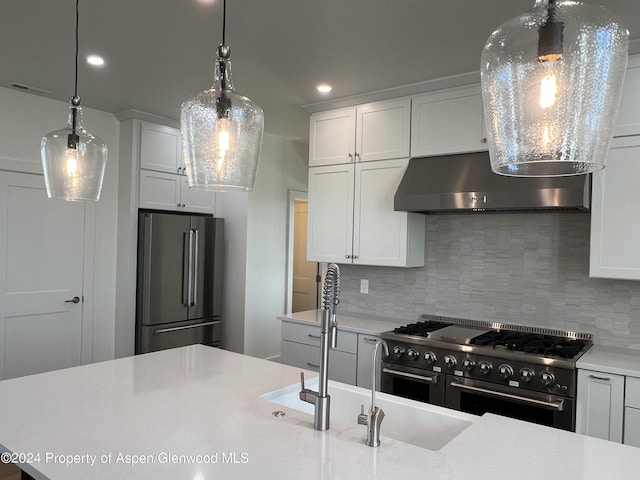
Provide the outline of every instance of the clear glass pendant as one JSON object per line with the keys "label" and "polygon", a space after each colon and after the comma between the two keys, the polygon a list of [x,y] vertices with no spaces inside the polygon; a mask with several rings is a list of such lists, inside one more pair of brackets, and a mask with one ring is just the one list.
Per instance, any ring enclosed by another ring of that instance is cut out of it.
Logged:
{"label": "clear glass pendant", "polygon": [[218,47],[218,57],[215,68],[214,85],[209,89],[194,96],[183,103],[181,110],[181,127],[183,155],[189,186],[198,189],[225,191],[247,191],[253,189],[261,147],[264,127],[264,118],[262,109],[250,99],[235,92],[232,84],[229,47],[222,45]]}
{"label": "clear glass pendant", "polygon": [[482,53],[481,74],[487,136],[493,172],[514,176],[558,176],[583,174],[603,169],[613,126],[617,112],[628,58],[628,32],[605,8],[574,1],[536,0],[534,8],[500,26],[489,38]]}
{"label": "clear glass pendant", "polygon": [[107,158],[107,145],[100,139],[85,130],[82,121],[82,110],[79,104],[79,97],[73,97],[67,128],[51,132],[44,137],[41,142],[41,154],[48,198],[58,198],[73,201],[98,201],[100,197]]}

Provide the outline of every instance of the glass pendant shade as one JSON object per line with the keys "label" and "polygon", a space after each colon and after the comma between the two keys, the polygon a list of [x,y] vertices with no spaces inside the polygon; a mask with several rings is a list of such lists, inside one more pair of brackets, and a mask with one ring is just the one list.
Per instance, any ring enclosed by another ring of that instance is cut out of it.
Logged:
{"label": "glass pendant shade", "polygon": [[215,69],[214,85],[184,102],[181,108],[181,126],[183,157],[189,186],[198,189],[222,191],[247,191],[253,189],[260,155],[264,126],[264,118],[262,109],[250,99],[235,92],[233,88],[228,46],[222,45],[218,49],[218,58]]}
{"label": "glass pendant shade", "polygon": [[619,103],[628,57],[628,32],[605,8],[574,1],[537,0],[533,8],[499,27],[489,38],[483,50],[481,62],[481,78],[487,136],[492,168],[495,173],[513,176],[563,176],[589,173],[603,168]]}
{"label": "glass pendant shade", "polygon": [[44,137],[41,142],[41,154],[48,197],[57,198],[73,201],[98,201],[100,197],[107,158],[107,145],[99,138],[86,131],[82,123],[82,110],[80,106],[72,104],[70,111],[68,127],[51,132]]}

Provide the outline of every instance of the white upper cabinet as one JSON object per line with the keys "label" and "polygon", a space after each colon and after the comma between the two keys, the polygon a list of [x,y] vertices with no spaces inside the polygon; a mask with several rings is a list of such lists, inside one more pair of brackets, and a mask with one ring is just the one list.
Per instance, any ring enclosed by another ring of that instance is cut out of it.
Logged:
{"label": "white upper cabinet", "polygon": [[215,192],[189,188],[187,178],[179,175],[145,170],[141,170],[140,179],[140,208],[189,212],[198,213],[215,213]]}
{"label": "white upper cabinet", "polygon": [[407,267],[424,265],[424,238],[425,224],[423,215],[393,211],[393,197],[409,160],[398,159],[309,168],[309,205],[307,258],[312,261]]}
{"label": "white upper cabinet", "polygon": [[479,84],[471,86],[430,93],[414,97],[412,101],[411,140],[411,156],[416,157],[487,150],[486,136],[484,132],[482,96]]}
{"label": "white upper cabinet", "polygon": [[640,174],[640,136],[613,138],[606,166],[603,170],[593,174],[591,220],[590,277],[597,277],[640,280],[640,249],[635,247],[640,241],[640,217],[637,212],[635,195]]}
{"label": "white upper cabinet", "polygon": [[179,174],[183,173],[183,168],[181,156],[181,141],[180,130],[166,126],[143,121],[140,126],[140,168],[170,173]]}
{"label": "white upper cabinet", "polygon": [[640,55],[629,57],[628,67],[625,78],[619,110],[614,127],[613,133],[614,137],[621,136],[640,135]]}
{"label": "white upper cabinet", "polygon": [[411,103],[410,98],[401,98],[401,99],[371,103],[359,106],[356,111],[355,161],[370,161],[390,159],[405,158],[409,156],[410,141]]}
{"label": "white upper cabinet", "polygon": [[318,166],[353,162],[355,136],[356,108],[346,108],[313,114],[310,121],[310,151],[309,166]]}
{"label": "white upper cabinet", "polygon": [[410,99],[402,98],[313,114],[310,121],[310,152],[309,165],[313,167],[318,166],[397,158],[409,157],[410,119]]}

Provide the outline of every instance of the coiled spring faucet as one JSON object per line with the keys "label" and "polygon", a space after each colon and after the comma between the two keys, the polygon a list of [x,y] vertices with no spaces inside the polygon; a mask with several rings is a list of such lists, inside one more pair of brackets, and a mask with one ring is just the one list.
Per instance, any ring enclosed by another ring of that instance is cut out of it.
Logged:
{"label": "coiled spring faucet", "polygon": [[304,373],[301,371],[301,384],[300,399],[315,406],[314,419],[314,429],[319,430],[329,430],[330,404],[330,397],[327,392],[328,378],[329,348],[337,348],[337,321],[336,316],[339,299],[340,272],[338,265],[332,263],[328,267],[323,285],[322,300],[323,298],[320,346],[320,368],[318,393],[304,387]]}

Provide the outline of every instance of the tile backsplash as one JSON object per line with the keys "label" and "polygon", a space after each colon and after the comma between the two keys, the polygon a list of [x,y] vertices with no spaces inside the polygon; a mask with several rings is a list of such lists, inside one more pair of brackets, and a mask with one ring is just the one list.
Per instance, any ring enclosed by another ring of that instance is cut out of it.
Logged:
{"label": "tile backsplash", "polygon": [[[341,297],[340,306],[342,311],[417,320],[422,313],[472,319],[495,321],[593,333],[596,344],[640,350],[640,281],[617,280],[589,278],[590,213],[520,213],[514,214],[477,214],[429,215],[426,219],[425,266],[420,268],[399,268],[341,265]],[[359,294],[360,279],[369,279],[369,294]]]}

